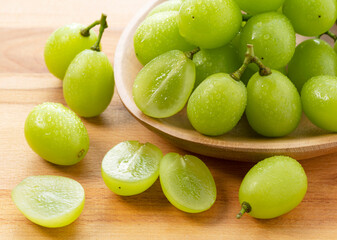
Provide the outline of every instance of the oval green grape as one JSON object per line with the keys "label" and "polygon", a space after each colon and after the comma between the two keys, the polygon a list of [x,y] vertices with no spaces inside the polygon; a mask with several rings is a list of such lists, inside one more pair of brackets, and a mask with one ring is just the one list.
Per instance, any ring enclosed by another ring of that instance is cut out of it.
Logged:
{"label": "oval green grape", "polygon": [[72,165],[77,163],[85,157],[89,147],[89,137],[86,129],[80,118],[73,112],[69,109],[58,103],[49,103],[48,102],[36,106],[29,114],[26,120],[24,129],[27,142],[34,152],[44,159],[52,163],[60,165]]}
{"label": "oval green grape", "polygon": [[191,50],[195,48],[192,44],[190,44],[180,35],[178,25],[178,11],[170,11],[168,12],[163,12],[155,14],[145,19],[137,29],[134,38],[134,45],[135,53],[138,59],[142,65],[145,65],[153,59],[158,56],[172,50],[176,50],[187,51]]}
{"label": "oval green grape", "polygon": [[323,40],[317,39],[310,39],[303,42],[296,47],[295,53],[292,59],[288,65],[288,75],[291,81],[294,83],[300,93],[302,88],[306,81],[315,76],[326,75],[337,76],[337,57],[336,53],[328,43]]}
{"label": "oval green grape", "polygon": [[176,153],[170,153],[165,155],[160,164],[160,182],[165,195],[172,205],[184,212],[193,213],[199,213],[208,210],[214,203],[216,199],[216,186],[212,175],[207,167],[199,158],[189,155],[182,156]]}
{"label": "oval green grape", "polygon": [[233,0],[185,0],[182,5],[179,12],[179,26],[180,34],[189,42],[199,47],[208,49],[217,48],[226,45],[234,38],[241,28],[242,16],[240,9]]}
{"label": "oval green grape", "polygon": [[91,50],[85,50],[77,55],[69,66],[63,81],[63,93],[68,106],[79,115],[83,117],[92,117],[97,116],[103,112],[107,108],[111,101],[114,91],[114,75],[112,66],[108,58],[104,53]]}
{"label": "oval green grape", "polygon": [[262,219],[271,219],[282,215],[294,209],[303,199],[307,190],[307,177],[301,165],[294,159],[284,156],[274,156],[266,159],[256,164],[245,176],[241,184],[239,192],[239,198],[240,204],[248,203],[251,209],[249,213],[252,217]]}
{"label": "oval green grape", "polygon": [[142,144],[137,141],[124,141],[126,142],[119,143],[108,152],[103,159],[101,168],[103,180],[110,190],[118,195],[127,196],[135,195],[143,192],[149,188],[157,179],[159,175],[159,166],[163,155],[160,149],[152,144],[148,143]]}
{"label": "oval green grape", "polygon": [[168,0],[170,1],[166,1],[160,4],[151,10],[147,17],[151,16],[158,13],[172,11],[179,11],[182,4],[182,0]]}
{"label": "oval green grape", "polygon": [[316,76],[307,81],[304,85],[301,92],[301,98],[303,106],[304,111],[309,120],[317,126],[328,131],[337,132],[337,77],[333,76]]}
{"label": "oval green grape", "polygon": [[133,99],[140,110],[147,115],[156,118],[164,118],[172,116],[182,110],[186,103],[193,89],[195,81],[195,66],[192,60],[189,60],[183,52],[176,50],[172,50],[154,59],[143,68],[136,77],[133,87]]}
{"label": "oval green grape", "polygon": [[243,115],[247,101],[247,93],[245,85],[240,81],[234,80],[229,74],[221,73],[217,73],[206,78],[195,90],[192,94],[188,102],[187,111],[188,118],[193,127],[199,132],[205,135],[214,136],[218,136],[228,132],[235,127]]}
{"label": "oval green grape", "polygon": [[39,225],[50,228],[55,228],[67,226],[76,220],[83,210],[85,199],[85,193],[81,184],[74,180],[65,177],[45,175],[47,176],[34,176],[28,177],[18,184],[12,191],[12,199],[17,207],[23,214],[27,218],[31,221]]}
{"label": "oval green grape", "polygon": [[65,74],[68,67],[77,54],[81,52],[86,49],[90,49],[94,44],[97,40],[97,36],[93,30],[90,30],[90,35],[87,37],[82,36],[80,31],[86,27],[80,24],[73,23],[65,26],[61,27],[51,34],[48,39],[45,46],[44,52],[44,56],[45,62],[49,71],[55,76],[60,79],[63,80]]}
{"label": "oval green grape", "polygon": [[260,73],[255,73],[249,81],[247,87],[247,99],[246,116],[251,127],[258,133],[267,137],[281,137],[289,134],[296,129],[300,121],[302,114],[301,100],[300,96],[292,82],[284,75],[278,71],[272,69],[272,74],[267,76],[260,76]]}

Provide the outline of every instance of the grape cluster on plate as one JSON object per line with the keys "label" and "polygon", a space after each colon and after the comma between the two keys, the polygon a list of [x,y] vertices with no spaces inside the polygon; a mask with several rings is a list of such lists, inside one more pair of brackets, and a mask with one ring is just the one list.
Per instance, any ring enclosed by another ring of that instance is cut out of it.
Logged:
{"label": "grape cluster on plate", "polygon": [[[336,40],[337,38],[330,30],[337,18],[337,4],[335,0],[255,0],[172,0],[164,2],[153,9],[138,27],[134,35],[134,47],[137,58],[144,66],[135,79],[133,87],[133,97],[136,104],[143,113],[153,118],[166,118],[174,115],[187,106],[187,116],[192,126],[200,133],[210,136],[218,136],[226,133],[235,127],[245,113],[250,126],[259,134],[266,137],[280,137],[288,135],[298,127],[303,111],[312,123],[325,130],[337,132],[337,54],[329,44],[318,37],[326,33]],[[296,34],[313,37],[296,46]]]}

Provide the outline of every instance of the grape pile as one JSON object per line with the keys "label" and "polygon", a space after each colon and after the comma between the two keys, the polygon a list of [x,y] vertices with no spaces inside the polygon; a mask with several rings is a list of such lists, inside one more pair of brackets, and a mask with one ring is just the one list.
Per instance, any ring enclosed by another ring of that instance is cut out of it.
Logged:
{"label": "grape pile", "polygon": [[[304,112],[313,123],[319,127],[333,132],[337,131],[337,116],[326,112],[335,112],[334,101],[337,97],[335,90],[334,78],[337,74],[337,54],[329,44],[319,38],[324,34],[330,35],[336,42],[337,36],[330,31],[337,18],[337,2],[333,0],[275,0],[271,1],[261,0],[169,0],[155,7],[136,31],[134,37],[134,45],[136,56],[144,66],[134,81],[133,94],[135,103],[144,114],[156,118],[169,118],[186,107],[187,116],[192,126],[200,133],[209,136],[219,136],[231,131],[245,114],[252,130],[265,137],[282,137],[288,135],[298,127],[302,114],[302,104]],[[296,46],[296,34],[313,37]]]}

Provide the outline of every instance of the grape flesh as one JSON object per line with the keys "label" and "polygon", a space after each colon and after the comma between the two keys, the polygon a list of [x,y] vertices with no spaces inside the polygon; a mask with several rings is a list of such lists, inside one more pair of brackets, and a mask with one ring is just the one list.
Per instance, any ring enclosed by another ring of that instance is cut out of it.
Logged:
{"label": "grape flesh", "polygon": [[302,35],[307,36],[318,36],[329,30],[335,22],[337,17],[337,4],[335,0],[305,0],[307,1],[299,0],[286,0],[283,6],[282,12],[289,18],[296,32]]}
{"label": "grape flesh", "polygon": [[111,101],[114,91],[114,75],[112,66],[108,58],[104,53],[91,50],[86,50],[77,55],[70,65],[66,73],[63,83],[63,93],[68,106],[79,115],[83,117],[92,117],[97,116],[103,112],[107,108]]}
{"label": "grape flesh", "polygon": [[197,213],[208,210],[214,203],[216,199],[216,186],[212,175],[207,167],[199,158],[189,155],[182,156],[176,153],[170,153],[165,155],[160,164],[160,182],[165,195],[172,205],[184,212],[193,213]]}
{"label": "grape flesh", "polygon": [[247,13],[255,15],[258,14],[266,12],[276,11],[277,10],[281,7],[284,2],[284,0],[253,0],[255,1],[249,0],[235,0],[241,9]]}
{"label": "grape flesh", "polygon": [[187,51],[191,50],[195,48],[192,44],[190,44],[180,35],[178,25],[178,11],[170,11],[168,12],[163,12],[155,14],[145,19],[139,27],[138,27],[134,36],[134,46],[136,55],[141,64],[145,65],[153,59],[158,56],[172,50],[176,50]]}
{"label": "grape flesh", "polygon": [[309,120],[317,126],[328,131],[337,132],[337,77],[333,76],[316,76],[307,81],[304,86],[301,93],[301,97],[304,111]]}
{"label": "grape flesh", "polygon": [[80,118],[73,112],[69,109],[58,103],[43,103],[43,104],[36,106],[29,114],[26,120],[24,129],[27,142],[34,152],[44,159],[52,163],[62,165],[71,165],[75,164],[83,159],[87,152],[89,147],[89,137],[86,129]]}
{"label": "grape flesh", "polygon": [[275,156],[264,160],[255,165],[246,175],[241,184],[239,192],[239,200],[241,205],[244,202],[248,203],[251,207],[251,212],[248,212],[252,217],[262,219],[268,219],[280,216],[294,209],[303,199],[307,190],[307,178],[303,168],[297,161],[289,157],[283,156]]}
{"label": "grape flesh", "polygon": [[296,129],[301,118],[302,112],[300,96],[292,82],[284,75],[276,70],[272,70],[272,74],[267,76],[262,76],[258,73],[254,74],[248,83],[247,90],[248,95],[247,99],[246,116],[251,127],[258,133],[267,137],[281,137],[287,135]]}
{"label": "grape flesh", "polygon": [[189,42],[199,47],[208,49],[217,48],[226,45],[234,38],[241,28],[242,16],[240,9],[233,0],[185,0],[182,5],[179,12],[179,27],[181,35]]}
{"label": "grape flesh", "polygon": [[142,144],[137,141],[126,141],[116,145],[106,154],[102,162],[102,176],[105,183],[109,188],[110,190],[119,195],[128,196],[138,194],[146,190],[155,182],[159,175],[159,165],[163,155],[160,149],[149,143]]}
{"label": "grape flesh", "polygon": [[39,225],[50,228],[62,227],[70,224],[77,219],[83,210],[85,198],[85,193],[83,188],[80,183],[69,178],[57,176],[51,176],[48,175],[44,176],[32,176],[25,179],[12,190],[12,198],[16,206],[23,214],[27,218],[31,221]]}
{"label": "grape flesh", "polygon": [[160,4],[151,10],[149,14],[148,13],[148,17],[153,15],[157,13],[171,11],[179,11],[182,4],[182,0],[169,0],[171,1],[166,1]]}
{"label": "grape flesh", "polygon": [[216,73],[231,73],[237,70],[241,65],[241,60],[236,49],[231,45],[227,45],[220,48],[214,49],[203,49],[197,53],[193,57],[193,61],[196,66],[196,77],[195,88],[204,80],[209,76]]}
{"label": "grape flesh", "polygon": [[303,42],[296,47],[296,50],[294,55],[288,66],[288,75],[291,81],[294,83],[298,90],[300,92],[305,82],[314,76],[325,75],[337,76],[337,56],[331,46],[323,40],[317,39],[310,39]]}
{"label": "grape flesh", "polygon": [[[239,52],[243,61],[247,48],[247,44],[252,44],[254,47],[255,55],[262,60],[263,64],[273,69],[280,69],[286,66],[291,59],[295,51],[296,43],[296,38],[294,30],[289,20],[284,15],[274,12],[270,12],[257,15],[248,20],[240,35],[240,47]],[[256,71],[259,70],[253,65],[249,65]]]}
{"label": "grape flesh", "polygon": [[195,81],[195,66],[192,60],[191,60],[182,52],[178,50],[172,50],[154,59],[143,68],[136,77],[133,87],[133,99],[140,110],[147,115],[156,118],[164,118],[172,116],[182,110],[186,103],[193,89]]}
{"label": "grape flesh", "polygon": [[218,73],[208,77],[198,86],[192,94],[188,102],[187,111],[188,118],[193,127],[199,132],[205,135],[214,136],[219,136],[229,131],[236,126],[242,115],[245,109],[247,101],[247,92],[243,83],[239,81],[235,81],[229,74],[222,73]]}
{"label": "grape flesh", "polygon": [[90,49],[94,44],[97,40],[97,36],[93,30],[90,30],[90,36],[86,37],[82,36],[80,32],[85,26],[78,24],[73,24],[67,25],[60,28],[51,34],[46,43],[44,51],[44,56],[45,62],[49,71],[59,79],[63,80],[65,74],[68,67],[77,54],[81,52],[86,49]]}

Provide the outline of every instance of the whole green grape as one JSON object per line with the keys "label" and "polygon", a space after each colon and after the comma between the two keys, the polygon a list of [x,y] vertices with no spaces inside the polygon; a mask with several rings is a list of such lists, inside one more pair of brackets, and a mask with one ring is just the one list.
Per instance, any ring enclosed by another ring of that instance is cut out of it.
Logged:
{"label": "whole green grape", "polygon": [[214,136],[219,136],[233,129],[241,118],[245,109],[247,101],[247,92],[245,86],[242,82],[234,80],[229,74],[221,73],[217,73],[206,78],[195,90],[192,94],[188,102],[187,111],[188,118],[193,127],[199,132],[205,135]]}
{"label": "whole green grape", "polygon": [[252,14],[254,15],[266,12],[276,11],[281,7],[284,2],[284,0],[253,0],[255,1],[249,0],[235,0],[241,9],[242,10],[250,14]]}
{"label": "whole green grape", "polygon": [[216,199],[216,186],[212,175],[207,166],[197,157],[189,155],[182,156],[176,153],[170,153],[165,155],[160,164],[160,174],[159,172],[161,186],[165,195],[172,205],[184,212],[193,213],[199,213],[208,210],[214,203]]}
{"label": "whole green grape", "polygon": [[27,218],[31,221],[39,225],[50,228],[54,228],[63,227],[70,224],[77,219],[83,210],[85,199],[85,193],[81,184],[76,181],[66,177],[45,175],[46,176],[32,176],[28,177],[18,184],[12,191],[12,199],[17,207],[23,214]]}
{"label": "whole green grape", "polygon": [[336,0],[305,0],[307,1],[299,0],[285,0],[282,11],[290,20],[296,32],[302,35],[307,36],[317,36],[322,34],[330,29],[334,24],[336,20],[337,16],[337,4]]}
{"label": "whole green grape", "polygon": [[267,76],[262,76],[258,73],[255,73],[249,81],[247,87],[247,99],[246,116],[251,127],[258,133],[267,137],[281,137],[287,135],[296,129],[301,118],[302,112],[300,96],[292,82],[284,75],[278,71],[272,69],[272,74]]}
{"label": "whole green grape", "polygon": [[185,0],[182,5],[179,12],[179,26],[180,34],[189,42],[199,47],[209,49],[221,47],[229,43],[236,35],[240,29],[242,21],[242,15],[240,9],[234,1],[235,0]]}
{"label": "whole green grape", "polygon": [[[274,12],[269,12],[254,16],[248,20],[241,33],[240,38],[240,48],[239,50],[241,58],[244,59],[248,43],[254,46],[255,55],[262,60],[263,64],[273,69],[279,69],[285,67],[291,59],[295,51],[296,43],[296,38],[294,30],[289,20],[284,15]],[[253,65],[250,65],[255,71],[259,70]]]}
{"label": "whole green grape", "polygon": [[170,1],[166,1],[160,4],[151,10],[147,17],[151,16],[157,13],[171,11],[179,11],[182,4],[182,0],[168,0]]}
{"label": "whole green grape", "polygon": [[241,65],[241,60],[236,49],[231,45],[227,45],[216,49],[203,49],[197,53],[193,57],[193,61],[196,66],[196,77],[195,88],[205,79],[209,76],[213,74],[222,72],[225,73],[229,73],[233,72],[238,69]]}
{"label": "whole green grape", "polygon": [[176,50],[187,51],[191,50],[195,48],[192,44],[190,44],[180,35],[178,25],[178,11],[170,11],[168,12],[161,12],[153,15],[145,19],[137,29],[134,38],[134,45],[135,53],[137,57],[141,64],[145,65],[153,59],[158,56],[172,50]]}
{"label": "whole green grape", "polygon": [[114,75],[112,66],[108,58],[104,53],[93,50],[85,50],[79,54],[78,54],[69,66],[63,81],[63,93],[68,106],[79,115],[83,117],[92,117],[97,116],[103,112],[107,108],[111,101],[114,91]]}
{"label": "whole green grape", "polygon": [[102,166],[101,168],[103,180],[110,190],[118,195],[127,196],[135,195],[143,192],[149,188],[157,179],[159,175],[159,165],[163,155],[160,149],[152,144],[148,143],[142,144],[137,141],[125,141],[114,146],[105,156],[102,162]]}
{"label": "whole green grape", "polygon": [[71,165],[75,164],[83,159],[87,152],[89,147],[89,137],[86,129],[80,118],[73,112],[59,103],[51,103],[47,102],[36,106],[29,114],[26,120],[24,130],[26,139],[30,147],[42,158],[52,163],[62,165]]}
{"label": "whole green grape", "polygon": [[172,116],[182,110],[186,103],[193,89],[195,81],[195,66],[192,60],[191,60],[182,52],[178,50],[173,50],[159,56],[151,61],[139,72],[134,82],[133,89],[133,99],[140,110],[147,115],[156,118],[164,118]]}
{"label": "whole green grape", "polygon": [[61,27],[51,34],[48,39],[45,46],[44,52],[44,56],[45,62],[49,71],[59,79],[63,80],[65,74],[68,67],[72,61],[76,56],[78,54],[84,50],[90,48],[97,40],[97,36],[93,30],[90,30],[90,35],[87,37],[81,35],[81,30],[86,27],[80,24],[73,23],[73,24],[68,25]]}
{"label": "whole green grape", "polygon": [[241,184],[239,192],[239,200],[241,205],[242,203],[243,211],[236,217],[240,218],[245,210],[254,218],[265,219],[271,219],[282,215],[294,209],[303,199],[307,190],[307,177],[303,168],[296,160],[285,156],[275,156],[266,159],[256,164],[245,176]]}
{"label": "whole green grape", "polygon": [[328,131],[337,132],[337,77],[333,76],[317,76],[312,78],[304,84],[301,93],[301,98],[304,112],[311,122],[317,126]]}
{"label": "whole green grape", "polygon": [[317,39],[310,39],[303,42],[296,47],[295,53],[292,59],[288,65],[288,76],[295,85],[300,93],[305,82],[314,76],[325,75],[337,76],[337,56],[331,46],[323,40]]}

